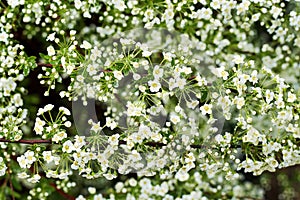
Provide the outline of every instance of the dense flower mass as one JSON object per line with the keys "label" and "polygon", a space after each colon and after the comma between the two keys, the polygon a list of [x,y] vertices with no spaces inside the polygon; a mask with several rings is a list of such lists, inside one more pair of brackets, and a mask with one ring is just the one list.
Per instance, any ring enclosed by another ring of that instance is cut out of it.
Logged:
{"label": "dense flower mass", "polygon": [[[0,2],[0,102],[0,175],[3,182],[0,193],[0,199],[42,199],[61,198],[82,200],[87,199],[161,199],[166,200],[205,199],[264,199],[267,180],[265,174],[300,164],[300,81],[300,1],[260,0],[211,0],[185,1],[169,0],[165,1],[119,0],[32,1],[8,0]],[[263,177],[260,184],[247,178],[248,174]],[[283,192],[279,198],[295,198],[296,192],[287,194]],[[38,94],[30,93],[37,87]]]}

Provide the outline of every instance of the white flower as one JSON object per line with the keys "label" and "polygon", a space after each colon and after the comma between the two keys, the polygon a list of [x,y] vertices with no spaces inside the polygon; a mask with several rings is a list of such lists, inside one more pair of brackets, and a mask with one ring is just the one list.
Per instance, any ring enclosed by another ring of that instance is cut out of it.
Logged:
{"label": "white flower", "polygon": [[121,71],[113,71],[114,77],[119,80],[120,80],[124,77]]}
{"label": "white flower", "polygon": [[258,21],[261,15],[261,13],[257,13],[253,15],[252,14],[252,19],[250,20],[254,22]]}
{"label": "white flower", "polygon": [[135,162],[141,160],[142,158],[140,154],[140,153],[135,150],[134,149],[128,157],[128,159],[132,161],[133,162]]}
{"label": "white flower", "polygon": [[70,121],[66,121],[64,124],[64,126],[68,128],[72,126],[70,125],[72,125]]}
{"label": "white flower", "polygon": [[[3,79],[5,79],[0,82],[1,85],[0,86],[3,85],[2,88],[4,85],[4,96],[10,96],[10,92],[15,90],[15,89],[17,85],[15,81],[14,81],[12,77],[7,78],[9,79],[1,78]],[[1,83],[2,81],[2,85]]]}
{"label": "white flower", "polygon": [[87,49],[87,50],[92,48],[92,46],[89,42],[88,43],[85,39],[82,44],[82,45],[79,46],[82,48]]}
{"label": "white flower", "polygon": [[25,156],[23,155],[19,157],[18,156],[17,160],[21,168],[27,168],[28,161],[27,160]]}
{"label": "white flower", "polygon": [[23,105],[23,101],[20,94],[18,93],[16,94],[15,94],[13,98],[14,102],[14,105],[17,107],[19,107]]}
{"label": "white flower", "polygon": [[75,137],[75,141],[74,146],[77,150],[79,149],[86,144],[85,140],[85,136],[80,136],[76,135]]}
{"label": "white flower", "polygon": [[127,7],[125,3],[125,1],[121,0],[113,0],[112,3],[114,4],[115,8],[116,8],[121,11],[124,11]]}
{"label": "white flower", "polygon": [[112,130],[116,128],[117,127],[117,123],[111,118],[110,117],[106,117],[106,126],[110,128]]}
{"label": "white flower", "polygon": [[237,97],[234,99],[234,103],[237,105],[237,109],[241,109],[245,104],[245,101],[243,97]]}
{"label": "white flower", "polygon": [[[71,30],[70,32],[70,36],[74,36],[76,34],[76,30]],[[76,1],[79,2],[76,0],[75,1],[75,5],[76,3]]]}
{"label": "white flower", "polygon": [[127,102],[127,106],[126,104],[127,110],[127,115],[130,116],[138,116],[142,115],[143,107],[140,105],[139,105],[136,103]]}
{"label": "white flower", "polygon": [[230,74],[226,71],[224,66],[222,66],[222,67],[214,69],[213,70],[212,72],[218,77],[222,77],[224,79],[222,80],[227,80],[229,75]]}
{"label": "white flower", "polygon": [[235,64],[240,64],[244,63],[244,61],[243,57],[242,57],[239,55],[235,55],[233,61]]}
{"label": "white flower", "polygon": [[116,175],[109,173],[105,174],[102,175],[108,180],[112,180],[117,177]]}
{"label": "white flower", "polygon": [[52,142],[53,140],[56,144],[57,143],[62,140],[66,138],[67,136],[68,135],[64,132],[60,132],[56,134],[55,134],[52,139]]}
{"label": "white flower", "polygon": [[288,97],[287,102],[293,103],[296,99],[297,98],[296,95],[290,92],[288,92]]}
{"label": "white flower", "polygon": [[113,146],[117,146],[119,142],[119,139],[120,135],[119,134],[115,134],[111,136],[109,136],[108,143]]}
{"label": "white flower", "polygon": [[144,14],[145,18],[143,21],[145,21],[145,22],[149,20],[153,19],[154,15],[154,11],[151,9],[147,9]]}
{"label": "white flower", "polygon": [[66,108],[64,107],[60,107],[59,110],[60,111],[64,113],[66,115],[71,115],[70,111]]}
{"label": "white flower", "polygon": [[84,196],[80,195],[78,197],[77,196],[75,200],[86,200],[86,198]]}
{"label": "white flower", "polygon": [[48,45],[47,50],[49,56],[54,56],[55,54],[55,50],[53,46],[49,46]]}
{"label": "white flower", "polygon": [[164,59],[170,62],[171,60],[172,62],[173,57],[174,57],[176,56],[172,53],[168,52],[163,52]]}
{"label": "white flower", "polygon": [[54,41],[55,39],[55,33],[56,35],[55,31],[54,33],[48,35],[47,39],[45,40],[48,41]]}
{"label": "white flower", "polygon": [[0,157],[0,176],[1,176],[5,175],[7,168],[7,167],[4,162],[2,157]]}
{"label": "white flower", "polygon": [[41,178],[39,174],[35,174],[34,176],[28,179],[27,178],[28,182],[32,183],[36,183],[39,182],[40,178]]}
{"label": "white flower", "polygon": [[177,85],[179,89],[183,90],[185,85],[186,85],[186,79],[177,77],[176,80]]}
{"label": "white flower", "polygon": [[31,21],[31,17],[29,15],[25,15],[23,18],[23,22],[25,22],[26,23]]}
{"label": "white flower", "polygon": [[176,88],[177,86],[178,88],[178,84],[174,78],[170,78],[169,81],[169,87],[170,91]]}
{"label": "white flower", "polygon": [[90,194],[95,194],[96,192],[96,188],[94,187],[88,187],[88,190]]}
{"label": "white flower", "polygon": [[138,133],[140,135],[144,138],[149,138],[151,134],[151,130],[150,127],[146,126],[142,124],[143,125],[140,125]]}
{"label": "white flower", "polygon": [[73,71],[75,68],[75,66],[73,65],[67,65],[65,69],[67,71],[67,75],[68,73],[70,75]]}
{"label": "white flower", "polygon": [[142,189],[150,189],[151,187],[151,183],[150,179],[146,178],[144,178],[139,181],[139,185],[140,185]]}
{"label": "white flower", "polygon": [[161,86],[161,84],[156,80],[152,80],[154,81],[149,81],[148,84],[150,87],[150,91],[153,92],[158,92],[160,90]]}
{"label": "white flower", "polygon": [[182,182],[188,180],[189,176],[189,175],[186,171],[181,168],[182,169],[178,169],[180,170],[175,174],[175,178],[180,181]]}
{"label": "white flower", "polygon": [[101,130],[100,122],[96,123],[93,123],[91,130],[92,131],[97,132]]}
{"label": "white flower", "polygon": [[89,64],[87,68],[87,71],[91,77],[92,76],[95,75],[97,72],[97,67],[95,65]]}
{"label": "white flower", "polygon": [[4,42],[6,43],[9,41],[7,40],[9,36],[6,32],[1,32],[0,35],[0,42]]}
{"label": "white flower", "polygon": [[[75,8],[79,10],[79,8],[80,10],[82,6],[82,2],[80,0],[76,0],[74,1],[75,7]],[[75,34],[74,33],[74,35],[75,35]]]}
{"label": "white flower", "polygon": [[164,15],[165,13],[165,17],[167,21],[172,20],[174,16],[174,11],[171,9],[166,9]]}
{"label": "white flower", "polygon": [[140,79],[141,79],[141,75],[140,75],[136,73],[133,74],[133,79],[136,81]]}
{"label": "white flower", "polygon": [[43,127],[45,125],[45,121],[41,120],[38,116],[36,119],[35,126],[39,126]]}
{"label": "white flower", "polygon": [[35,131],[37,135],[42,135],[43,130],[44,130],[43,126],[45,125],[45,121],[42,120],[38,117],[37,116],[34,128],[34,132]]}
{"label": "white flower", "polygon": [[257,73],[258,74],[257,70],[254,70],[251,74],[251,76],[249,80],[249,82],[253,82],[251,83],[256,84],[258,81]]}
{"label": "white flower", "polygon": [[32,163],[36,161],[35,153],[34,152],[29,150],[30,151],[26,151],[24,155],[25,155],[27,162],[27,164],[31,165]]}
{"label": "white flower", "polygon": [[187,107],[193,109],[199,104],[199,101],[195,100],[191,101],[188,101],[187,103]]}
{"label": "white flower", "polygon": [[195,16],[193,17],[197,17],[199,19],[203,19],[210,20],[212,16],[212,14],[213,14],[211,9],[209,8],[200,8],[202,9],[197,11],[199,12],[195,13]]}
{"label": "white flower", "polygon": [[202,115],[211,114],[212,114],[212,105],[210,104],[204,104],[204,105],[200,107],[200,111],[202,112]]}
{"label": "white flower", "polygon": [[76,75],[76,80],[82,83],[83,83],[85,78],[83,77],[85,76],[79,75],[77,77]]}
{"label": "white flower", "polygon": [[171,114],[170,120],[172,123],[176,124],[180,122],[180,117],[177,115],[173,114],[172,116]]}
{"label": "white flower", "polygon": [[93,200],[104,200],[104,199],[102,194],[99,194],[95,195]]}
{"label": "white flower", "polygon": [[143,58],[144,57],[148,57],[151,56],[152,52],[153,51],[144,50],[142,53]]}
{"label": "white flower", "polygon": [[39,108],[38,111],[37,116],[41,115],[45,112],[43,108]]}
{"label": "white flower", "polygon": [[20,172],[22,173],[18,173],[18,178],[23,179],[25,179],[26,177],[26,179],[30,176],[25,172]]}
{"label": "white flower", "polygon": [[153,73],[154,78],[157,79],[161,78],[163,75],[164,70],[163,70],[161,66],[156,65],[154,68]]}
{"label": "white flower", "polygon": [[239,86],[240,85],[244,86],[247,81],[249,80],[250,76],[247,74],[239,74],[238,77],[239,81],[238,79]]}
{"label": "white flower", "polygon": [[269,104],[274,98],[274,92],[273,92],[268,89],[267,88],[265,95],[266,99],[266,103]]}
{"label": "white flower", "polygon": [[23,5],[24,4],[24,0],[7,0],[8,5],[12,7],[13,8],[14,8],[19,5]]}
{"label": "white flower", "polygon": [[278,7],[274,6],[273,5],[270,11],[270,12],[273,16],[276,20],[282,11],[282,9]]}
{"label": "white flower", "polygon": [[75,150],[75,149],[72,142],[69,140],[67,140],[67,141],[63,143],[63,146],[62,151],[68,153],[70,153]]}
{"label": "white flower", "polygon": [[221,1],[219,0],[213,0],[210,4],[211,7],[216,10],[220,8],[220,5]]}
{"label": "white flower", "polygon": [[54,107],[54,105],[52,104],[47,104],[44,108],[44,112],[51,111]]}
{"label": "white flower", "polygon": [[51,152],[52,151],[44,151],[43,154],[43,159],[48,163],[50,163],[53,159]]}
{"label": "white flower", "polygon": [[258,144],[261,139],[260,140],[261,136],[261,135],[258,130],[251,126],[252,127],[248,128],[247,134],[243,136],[242,140],[243,140],[244,143],[247,142],[253,143],[254,145],[258,145]]}
{"label": "white flower", "polygon": [[120,192],[124,187],[124,183],[120,182],[118,182],[115,186],[116,192],[119,193],[120,193]]}

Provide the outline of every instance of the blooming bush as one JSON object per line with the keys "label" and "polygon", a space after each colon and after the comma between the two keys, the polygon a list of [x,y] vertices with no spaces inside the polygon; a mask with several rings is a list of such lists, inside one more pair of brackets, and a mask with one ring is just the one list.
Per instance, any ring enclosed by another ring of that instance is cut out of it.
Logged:
{"label": "blooming bush", "polygon": [[[1,199],[55,199],[165,199],[264,199],[270,172],[300,164],[299,96],[300,92],[300,1],[256,0],[143,1],[129,0],[96,1],[91,0],[59,1],[42,1],[8,0],[0,3],[0,75],[0,135],[1,149],[0,153]],[[250,175],[263,177],[260,184],[246,177]],[[297,194],[284,192],[279,198],[292,198]],[[38,94],[31,93],[31,88],[38,88]]]}

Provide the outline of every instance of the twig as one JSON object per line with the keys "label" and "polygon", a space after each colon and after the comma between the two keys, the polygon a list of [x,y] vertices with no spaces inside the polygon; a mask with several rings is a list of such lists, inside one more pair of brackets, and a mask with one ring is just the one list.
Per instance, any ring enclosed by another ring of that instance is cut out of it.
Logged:
{"label": "twig", "polygon": [[15,200],[14,192],[14,188],[12,183],[11,168],[10,164],[9,162],[7,166],[8,168],[7,169],[9,182],[9,186],[11,190],[11,194],[12,200]]}
{"label": "twig", "polygon": [[[147,142],[143,144],[145,144],[145,145],[153,147],[161,147],[166,146],[168,145],[160,142]],[[199,144],[191,144],[190,147],[196,149],[206,148],[206,146]],[[122,140],[120,140],[119,143],[119,145],[124,144],[126,144],[126,141]]]}
{"label": "twig", "polygon": [[9,181],[11,192],[12,200],[15,200],[14,191],[14,189],[12,184],[11,175]]}
{"label": "twig", "polygon": [[34,140],[36,139],[28,140],[30,139],[26,140],[24,139],[16,141],[6,139],[0,138],[0,142],[16,143],[29,144],[48,143],[52,143],[52,141],[50,140],[42,140],[38,139]]}
{"label": "twig", "polygon": [[53,65],[51,64],[41,63],[37,63],[38,66],[43,67],[43,66],[46,67],[53,67]]}
{"label": "twig", "polygon": [[[24,139],[16,141],[5,139],[1,138],[0,141],[1,142],[15,143],[28,144],[49,144],[53,142],[50,140],[46,140],[34,139],[30,140],[28,139]],[[160,142],[146,142],[145,145],[153,147],[162,147],[168,145]],[[190,147],[195,149],[204,148],[205,146],[198,144],[191,144]],[[124,144],[126,144],[126,141],[122,140],[120,140],[119,143],[119,145]]]}

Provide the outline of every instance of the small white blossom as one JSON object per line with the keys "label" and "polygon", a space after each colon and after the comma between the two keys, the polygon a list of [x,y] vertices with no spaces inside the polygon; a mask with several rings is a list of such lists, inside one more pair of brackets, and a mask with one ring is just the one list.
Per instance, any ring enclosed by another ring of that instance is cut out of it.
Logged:
{"label": "small white blossom", "polygon": [[211,114],[212,114],[212,105],[210,104],[204,104],[204,105],[200,107],[200,111],[202,112],[202,115]]}
{"label": "small white blossom", "polygon": [[149,81],[148,84],[150,87],[150,91],[153,92],[158,92],[160,90],[161,86],[161,84],[156,80],[152,80],[154,81]]}
{"label": "small white blossom", "polygon": [[56,54],[55,50],[53,46],[48,46],[47,48],[48,56],[54,56]]}
{"label": "small white blossom", "polygon": [[244,61],[243,57],[239,55],[235,55],[233,61],[235,64],[243,64],[244,62]]}
{"label": "small white blossom", "polygon": [[48,41],[54,41],[55,39],[55,33],[56,35],[55,31],[54,33],[48,35],[47,39],[45,40]]}
{"label": "small white blossom", "polygon": [[75,150],[75,149],[72,142],[69,140],[67,140],[67,141],[63,143],[63,146],[62,151],[68,153],[70,153]]}
{"label": "small white blossom", "polygon": [[121,71],[113,71],[114,77],[119,80],[121,80],[124,76]]}
{"label": "small white blossom", "polygon": [[92,48],[92,46],[89,42],[88,43],[85,39],[82,44],[81,46],[80,44],[80,47],[87,50]]}

